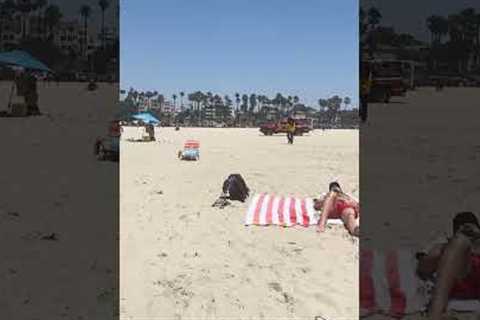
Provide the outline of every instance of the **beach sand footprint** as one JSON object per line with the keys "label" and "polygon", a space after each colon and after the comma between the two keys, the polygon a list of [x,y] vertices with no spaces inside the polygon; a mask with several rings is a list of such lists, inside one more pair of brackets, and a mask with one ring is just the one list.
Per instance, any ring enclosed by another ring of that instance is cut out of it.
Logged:
{"label": "beach sand footprint", "polygon": [[277,297],[276,300],[283,304],[285,304],[287,308],[287,311],[291,314],[295,313],[294,312],[295,298],[294,300],[293,296],[283,290],[282,286],[277,282],[270,282],[269,281],[268,286],[271,290],[275,292]]}

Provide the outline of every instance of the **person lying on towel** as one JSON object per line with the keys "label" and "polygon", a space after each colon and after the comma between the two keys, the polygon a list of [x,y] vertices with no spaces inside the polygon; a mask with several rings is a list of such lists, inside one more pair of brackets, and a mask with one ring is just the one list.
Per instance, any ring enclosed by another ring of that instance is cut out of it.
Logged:
{"label": "person lying on towel", "polygon": [[480,225],[476,216],[470,212],[462,212],[457,214],[453,220],[453,237],[447,240],[447,242],[436,245],[429,251],[417,254],[418,263],[417,272],[420,278],[425,280],[430,279],[434,281],[434,286],[429,311],[430,319],[435,320],[441,320],[444,315],[449,299],[470,300],[480,300]]}
{"label": "person lying on towel", "polygon": [[358,220],[360,211],[359,208],[359,203],[343,192],[338,182],[332,182],[329,186],[329,192],[323,198],[314,200],[314,206],[315,210],[321,210],[322,212],[318,223],[317,232],[324,232],[326,224],[328,219],[341,219],[350,234],[357,237],[359,236],[359,231]]}

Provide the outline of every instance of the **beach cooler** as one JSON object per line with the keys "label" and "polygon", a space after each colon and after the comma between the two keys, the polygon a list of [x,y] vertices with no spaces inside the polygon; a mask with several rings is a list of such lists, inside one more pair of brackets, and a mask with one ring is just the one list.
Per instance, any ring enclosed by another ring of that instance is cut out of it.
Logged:
{"label": "beach cooler", "polygon": [[195,160],[193,161],[199,160],[200,156],[199,148],[200,146],[199,142],[195,140],[187,140],[184,145],[184,149],[183,150],[179,152],[179,158],[182,160]]}

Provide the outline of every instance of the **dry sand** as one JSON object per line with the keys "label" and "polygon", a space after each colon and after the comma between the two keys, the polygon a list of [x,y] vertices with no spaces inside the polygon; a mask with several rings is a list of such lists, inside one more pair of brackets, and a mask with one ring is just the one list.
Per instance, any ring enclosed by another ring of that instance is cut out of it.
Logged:
{"label": "dry sand", "polygon": [[[39,106],[48,116],[21,118],[0,118],[1,169],[0,180],[0,250],[2,257],[0,264],[0,314],[2,319],[111,319],[113,312],[112,303],[117,294],[112,289],[116,284],[116,224],[118,212],[118,163],[98,162],[93,155],[93,144],[96,137],[107,134],[107,124],[115,110],[114,102],[118,95],[118,86],[101,84],[97,92],[86,92],[85,84],[63,83],[46,87],[39,82]],[[10,83],[0,82],[0,110],[6,110]],[[56,234],[57,241],[42,240],[43,235]]]}
{"label": "dry sand", "polygon": [[[120,217],[121,319],[313,319],[317,315],[329,320],[349,320],[358,318],[358,243],[349,236],[343,227],[337,226],[322,234],[316,234],[315,228],[247,227],[243,225],[247,204],[238,202],[222,210],[210,207],[220,193],[223,181],[231,173],[241,173],[252,191],[315,196],[324,191],[332,179],[338,179],[346,191],[358,196],[358,131],[346,130],[316,131],[309,135],[296,138],[294,145],[288,145],[285,136],[262,136],[257,129],[207,129],[185,128],[175,132],[173,128],[160,128],[157,132],[157,142],[141,143],[122,141],[121,148]],[[185,140],[192,138],[200,140],[201,160],[196,163],[177,160],[177,153]]]}

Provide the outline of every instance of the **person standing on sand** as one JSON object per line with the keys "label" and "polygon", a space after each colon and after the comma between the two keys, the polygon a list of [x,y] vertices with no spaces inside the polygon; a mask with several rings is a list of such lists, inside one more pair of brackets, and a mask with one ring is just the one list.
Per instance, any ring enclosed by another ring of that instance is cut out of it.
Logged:
{"label": "person standing on sand", "polygon": [[38,105],[37,77],[30,71],[26,73],[25,80],[25,101],[29,115],[40,115],[40,111]]}
{"label": "person standing on sand", "polygon": [[324,232],[326,225],[328,219],[341,219],[349,233],[353,236],[359,237],[359,227],[357,221],[360,212],[358,203],[353,199],[342,191],[338,182],[332,182],[329,186],[329,192],[323,199],[314,199],[314,206],[315,210],[321,210],[322,214],[318,222],[317,232]]}
{"label": "person standing on sand", "polygon": [[289,144],[293,144],[295,129],[296,131],[296,127],[294,119],[290,118],[288,118],[287,123],[287,139]]}

